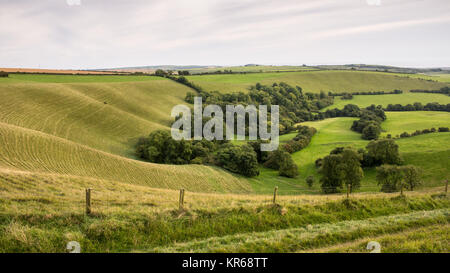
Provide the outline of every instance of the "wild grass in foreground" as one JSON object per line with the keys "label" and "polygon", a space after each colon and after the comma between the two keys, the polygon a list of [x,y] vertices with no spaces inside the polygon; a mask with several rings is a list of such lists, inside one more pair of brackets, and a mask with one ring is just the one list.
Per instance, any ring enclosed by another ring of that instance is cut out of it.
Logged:
{"label": "wild grass in foreground", "polygon": [[437,224],[425,227],[408,229],[396,233],[384,234],[380,236],[370,236],[358,240],[323,248],[308,250],[311,252],[334,252],[338,253],[353,252],[367,252],[366,247],[368,241],[375,241],[381,244],[381,252],[390,253],[435,253],[439,252],[446,253],[450,252],[450,224]]}
{"label": "wild grass in foreground", "polygon": [[[80,242],[83,252],[175,251],[271,251],[280,252],[300,250],[302,246],[317,247],[324,246],[324,242],[336,243],[353,238],[381,233],[385,231],[399,231],[403,227],[414,227],[444,222],[448,220],[449,199],[424,193],[416,193],[405,198],[384,194],[356,196],[350,201],[343,200],[341,196],[322,198],[315,202],[288,197],[280,198],[278,206],[270,204],[269,197],[265,196],[267,200],[237,195],[222,195],[229,202],[233,202],[233,206],[225,206],[225,200],[222,206],[212,206],[205,202],[200,206],[194,205],[203,198],[207,198],[207,194],[186,196],[193,204],[180,212],[175,206],[163,208],[158,202],[148,201],[144,204],[122,200],[109,200],[109,206],[94,206],[92,216],[86,216],[82,209],[82,203],[74,200],[72,209],[51,198],[34,199],[16,196],[0,199],[0,252],[64,252],[67,242],[74,240]],[[292,240],[312,226],[319,236],[324,227],[338,230],[326,237],[312,237],[304,243],[293,245]],[[354,225],[364,227],[361,231],[352,229],[352,234],[348,229]],[[406,214],[390,218],[376,218],[398,214]],[[211,204],[221,195],[212,195]],[[216,244],[208,244],[210,239]],[[257,243],[245,244],[256,240]],[[205,244],[212,247],[205,249]],[[60,211],[57,206],[63,206]],[[134,192],[129,196],[136,196]]]}
{"label": "wild grass in foreground", "polygon": [[276,252],[292,252],[300,250],[306,250],[310,248],[327,245],[331,245],[345,241],[353,240],[369,235],[386,234],[407,229],[413,227],[419,227],[434,224],[448,224],[449,220],[448,215],[449,209],[441,209],[443,210],[425,211],[389,216],[384,216],[362,220],[350,220],[333,223],[310,225],[300,228],[288,229],[257,233],[239,234],[234,236],[216,237],[201,241],[196,241],[185,243],[179,243],[168,247],[155,249],[156,251],[165,252]]}

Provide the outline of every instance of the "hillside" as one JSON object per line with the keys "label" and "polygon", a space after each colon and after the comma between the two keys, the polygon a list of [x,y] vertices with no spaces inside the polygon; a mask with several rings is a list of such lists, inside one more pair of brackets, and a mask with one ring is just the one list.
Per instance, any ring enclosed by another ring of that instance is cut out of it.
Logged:
{"label": "hillside", "polygon": [[[183,166],[161,165],[134,160],[134,146],[138,138],[156,129],[169,128],[171,123],[170,111],[174,105],[182,103],[188,88],[169,80],[145,76],[144,81],[116,82],[114,76],[98,76],[98,82],[84,83],[69,82],[65,83],[53,83],[39,82],[44,76],[37,76],[33,81],[12,82],[2,81],[0,85],[3,98],[0,102],[0,129],[1,133],[0,144],[0,165],[2,169],[42,173],[80,176],[155,187],[178,189],[183,187],[190,190],[202,191],[237,192],[248,192],[250,189],[247,181],[218,168],[203,166]],[[82,82],[85,76],[77,76]],[[62,77],[66,80],[76,76]],[[127,79],[124,75],[120,80]]]}
{"label": "hillside", "polygon": [[252,85],[258,83],[271,85],[275,82],[285,82],[294,86],[298,85],[306,92],[334,91],[337,92],[355,92],[359,91],[363,92],[372,91],[390,91],[397,89],[408,91],[412,89],[437,89],[449,85],[441,82],[429,81],[423,79],[401,76],[392,73],[374,72],[352,71],[332,71],[281,72],[277,73],[260,73],[244,74],[187,76],[189,80],[201,86],[207,91],[234,92],[240,91],[244,92]]}

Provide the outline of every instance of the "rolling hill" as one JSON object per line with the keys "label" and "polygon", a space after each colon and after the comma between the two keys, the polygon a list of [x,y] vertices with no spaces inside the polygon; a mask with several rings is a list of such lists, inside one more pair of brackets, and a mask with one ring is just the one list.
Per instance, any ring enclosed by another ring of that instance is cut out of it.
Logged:
{"label": "rolling hill", "polygon": [[326,70],[324,71],[286,72],[270,73],[233,74],[225,75],[207,75],[187,76],[189,80],[203,87],[206,91],[237,92],[239,91],[246,92],[248,88],[258,82],[262,84],[267,84],[271,85],[275,82],[285,82],[293,86],[299,85],[306,92],[312,92],[317,93],[321,91],[349,92],[386,91],[391,91],[397,89],[402,90],[406,92],[412,89],[437,89],[449,85],[442,82],[428,81],[423,79],[401,76],[391,73],[356,71],[340,71]]}
{"label": "rolling hill", "polygon": [[[0,129],[1,133],[0,144],[0,166],[4,169],[79,176],[164,188],[178,189],[183,187],[190,190],[202,191],[237,192],[248,192],[251,188],[246,180],[214,167],[202,166],[185,166],[163,165],[143,162],[134,159],[134,145],[139,137],[146,135],[156,129],[170,128],[171,121],[170,112],[174,105],[182,103],[188,88],[167,79],[151,77],[142,77],[141,81],[120,82],[125,79],[135,80],[126,76],[97,76],[97,82],[72,82],[75,78],[84,81],[86,76],[63,76],[64,83],[54,83],[42,82],[43,77],[47,81],[56,76],[44,76],[40,75],[31,81],[20,78],[18,83],[13,77],[12,82],[2,81],[0,85],[3,98],[0,102]],[[27,74],[26,78],[33,77]]]}

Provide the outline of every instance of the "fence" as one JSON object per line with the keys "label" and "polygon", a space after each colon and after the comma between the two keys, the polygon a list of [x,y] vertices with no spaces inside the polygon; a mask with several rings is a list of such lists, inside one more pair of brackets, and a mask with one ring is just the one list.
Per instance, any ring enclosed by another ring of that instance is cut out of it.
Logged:
{"label": "fence", "polygon": [[[92,195],[91,196],[92,188],[88,188],[84,190],[86,194],[85,201],[85,210],[87,215],[90,215],[92,212],[92,203],[91,205]],[[185,189],[180,189],[179,193],[178,204],[178,210],[181,211],[185,210]],[[352,193],[351,186],[347,184],[346,191],[344,194],[340,193],[335,193],[339,196],[346,196],[343,198],[347,199],[350,199]],[[273,193],[272,204],[275,205],[277,204],[277,200],[279,188],[280,187],[276,186],[275,185]],[[365,186],[367,187],[360,187],[359,190],[366,190],[379,189],[379,187],[370,187]],[[448,191],[448,180],[443,181],[445,184],[444,190],[444,194],[447,195]],[[400,196],[404,196],[404,192],[403,188],[401,189],[400,190]],[[292,195],[283,195],[286,196],[294,196]],[[284,191],[286,192],[284,193],[288,192],[290,191]]]}

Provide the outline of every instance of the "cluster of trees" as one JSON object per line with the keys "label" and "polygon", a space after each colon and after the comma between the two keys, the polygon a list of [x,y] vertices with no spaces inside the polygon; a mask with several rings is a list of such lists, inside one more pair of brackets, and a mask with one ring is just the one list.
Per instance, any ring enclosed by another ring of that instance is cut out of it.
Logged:
{"label": "cluster of trees", "polygon": [[9,74],[7,72],[1,71],[0,72],[0,77],[9,77]]}
{"label": "cluster of trees", "polygon": [[359,92],[353,92],[351,93],[347,92],[343,92],[339,93],[330,91],[328,93],[329,96],[336,96],[355,95],[377,95],[396,94],[401,94],[404,92],[401,90],[396,90],[398,89],[391,91],[377,91]]}
{"label": "cluster of trees", "polygon": [[437,90],[422,90],[418,89],[414,90],[410,90],[410,92],[425,93],[440,93],[448,95],[450,95],[450,87],[443,87]]}
{"label": "cluster of trees", "polygon": [[222,146],[216,153],[216,165],[220,166],[229,171],[241,174],[248,177],[251,177],[259,175],[259,167],[256,154],[252,146],[248,145],[237,146],[227,143]]}
{"label": "cluster of trees", "polygon": [[[304,93],[301,87],[293,87],[285,83],[275,83],[270,86],[262,85],[259,83],[251,87],[248,93],[239,92],[223,94],[216,91],[208,92],[190,86],[191,83],[186,80],[186,82],[182,82],[198,91],[199,95],[203,98],[204,105],[212,104],[219,105],[225,111],[227,105],[254,105],[257,107],[260,105],[279,105],[280,117],[280,134],[291,132],[295,130],[294,125],[299,122],[322,119],[325,117],[323,113],[312,114],[323,108],[333,104],[333,97],[327,96],[323,91],[319,94],[311,93]],[[185,98],[186,102],[193,103],[195,93],[189,92]],[[176,81],[180,82],[180,78]]]}
{"label": "cluster of trees", "polygon": [[171,164],[208,164],[220,166],[232,172],[238,173],[250,177],[255,176],[259,174],[257,155],[252,146],[248,145],[237,146],[225,141],[209,141],[205,140],[197,141],[195,140],[191,141],[183,140],[177,141],[173,139],[168,131],[160,130],[151,132],[148,137],[144,137],[139,139],[136,149],[136,155],[140,158],[156,163]]}
{"label": "cluster of trees", "polygon": [[361,111],[360,118],[359,120],[354,121],[351,127],[351,130],[361,133],[363,139],[370,140],[378,139],[381,132],[381,122],[387,119],[384,111],[380,105],[379,106],[371,105]]}
{"label": "cluster of trees", "polygon": [[297,128],[298,133],[294,138],[283,145],[283,149],[289,153],[293,153],[299,151],[308,146],[310,142],[312,137],[317,131],[315,128],[306,126],[298,125]]}
{"label": "cluster of trees", "polygon": [[421,184],[421,170],[413,165],[400,166],[392,165],[383,165],[377,168],[376,180],[381,187],[381,192],[395,192],[400,191],[403,195],[403,189],[413,190]]}
{"label": "cluster of trees", "polygon": [[178,71],[178,75],[182,76],[183,75],[188,76],[186,75],[190,75],[190,72],[188,70],[184,70],[182,71]]}
{"label": "cluster of trees", "polygon": [[437,131],[435,128],[421,130],[417,130],[414,132],[410,134],[406,132],[404,132],[398,137],[402,138],[405,138],[413,136],[417,136],[418,135],[431,133],[438,132],[449,132],[450,130],[448,127],[439,127]]}
{"label": "cluster of trees", "polygon": [[349,185],[351,191],[360,188],[360,182],[363,177],[363,171],[361,167],[362,155],[352,148],[348,147],[336,150],[334,150],[322,160],[320,172],[323,175],[320,181],[322,190],[325,193],[338,193],[345,186]]}
{"label": "cluster of trees", "polygon": [[329,155],[321,159],[316,160],[316,166],[319,167],[319,172],[322,176],[320,180],[322,191],[325,193],[337,193],[345,186],[350,186],[350,191],[360,188],[360,183],[363,177],[363,167],[370,167],[379,166],[385,164],[398,165],[403,163],[398,150],[398,146],[393,139],[384,139],[370,142],[365,149],[356,150],[350,147],[338,147],[331,151]]}
{"label": "cluster of trees", "polygon": [[440,104],[436,102],[430,103],[425,104],[427,105],[422,105],[422,103],[418,102],[413,103],[415,104],[408,104],[404,106],[403,106],[399,104],[392,105],[394,104],[390,104],[384,109],[387,111],[439,111],[450,112],[450,104]]}
{"label": "cluster of trees", "polygon": [[268,159],[264,162],[264,166],[279,171],[279,175],[292,178],[298,176],[298,167],[293,160],[291,156],[288,152],[281,148],[274,151],[268,153],[267,158]]}
{"label": "cluster of trees", "polygon": [[353,99],[353,95],[350,93],[346,93],[341,96],[341,100],[349,100]]}
{"label": "cluster of trees", "polygon": [[[143,137],[139,139],[136,149],[136,155],[140,158],[156,163],[167,164],[197,164],[216,165],[235,173],[250,177],[259,175],[259,163],[267,167],[279,171],[279,176],[292,177],[298,176],[298,167],[293,160],[290,153],[286,150],[284,146],[272,152],[261,151],[261,144],[268,142],[263,140],[251,141],[244,145],[234,145],[225,140],[221,141],[214,140],[208,141],[204,139],[199,141],[195,140],[183,140],[177,141],[172,138],[169,131],[161,130],[151,132],[148,137]],[[302,143],[315,133],[315,129],[304,126],[298,127],[299,133],[294,139]]]}

